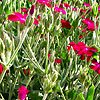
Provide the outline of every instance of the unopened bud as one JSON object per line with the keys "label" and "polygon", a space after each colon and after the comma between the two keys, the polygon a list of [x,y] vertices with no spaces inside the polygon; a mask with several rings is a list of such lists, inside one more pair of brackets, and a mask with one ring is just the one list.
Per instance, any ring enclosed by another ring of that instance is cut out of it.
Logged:
{"label": "unopened bud", "polygon": [[32,16],[34,12],[35,8],[35,5],[32,5],[30,11],[30,15]]}

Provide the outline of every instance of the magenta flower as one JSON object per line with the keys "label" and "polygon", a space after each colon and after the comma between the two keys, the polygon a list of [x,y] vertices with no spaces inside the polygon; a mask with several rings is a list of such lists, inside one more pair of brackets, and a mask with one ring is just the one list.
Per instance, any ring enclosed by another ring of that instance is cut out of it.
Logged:
{"label": "magenta flower", "polygon": [[67,21],[61,19],[62,26],[63,28],[66,27],[68,29],[72,28],[71,27],[70,23]]}
{"label": "magenta flower", "polygon": [[64,9],[57,7],[57,4],[55,4],[54,10],[58,12],[60,12],[60,11],[64,14],[66,14],[66,11]]}
{"label": "magenta flower", "polygon": [[[94,21],[92,21],[88,18],[82,21],[83,23],[88,25],[87,29],[91,31],[94,31],[95,30]],[[98,28],[98,24],[96,22],[96,28]]]}
{"label": "magenta flower", "polygon": [[50,59],[51,54],[48,54],[48,59]]}
{"label": "magenta flower", "polygon": [[26,9],[24,8],[20,10],[23,12],[28,12],[29,10],[30,9]]}
{"label": "magenta flower", "polygon": [[0,73],[1,75],[3,71],[3,67],[0,63]]}
{"label": "magenta flower", "polygon": [[26,14],[22,15],[21,13],[17,12],[15,13],[14,11],[14,14],[8,15],[8,20],[13,21],[20,21],[21,23],[25,23],[26,19],[26,18],[28,14]]}
{"label": "magenta flower", "polygon": [[55,59],[55,63],[57,64],[61,63],[61,59]]}
{"label": "magenta flower", "polygon": [[77,43],[79,44],[75,44],[75,42],[70,42],[69,45],[71,45],[66,47],[68,47],[67,51],[70,51],[70,49],[72,46],[74,50],[79,56],[80,54],[80,59],[83,60],[85,59],[85,55],[87,55],[87,60],[88,62],[93,54],[93,52],[97,52],[98,50],[93,47],[86,47],[84,43],[82,42]]}
{"label": "magenta flower", "polygon": [[51,0],[50,1],[46,0],[37,0],[37,2],[41,3],[39,4],[44,4],[51,8],[52,8],[51,3],[50,5],[51,1]]}
{"label": "magenta flower", "polygon": [[98,7],[98,11],[100,11],[100,7]]}
{"label": "magenta flower", "polygon": [[19,89],[19,94],[18,99],[24,100],[25,99],[27,94],[29,91],[29,90],[22,85]]}
{"label": "magenta flower", "polygon": [[40,19],[40,16],[38,16],[38,19]]}
{"label": "magenta flower", "polygon": [[73,8],[72,11],[74,11],[74,9],[76,13],[77,9],[78,8]]}
{"label": "magenta flower", "polygon": [[81,36],[80,34],[79,39],[83,38],[82,34]]}
{"label": "magenta flower", "polygon": [[83,4],[88,7],[90,7],[90,4],[85,2]]}
{"label": "magenta flower", "polygon": [[34,18],[34,20],[33,24],[38,25],[39,23],[39,21],[38,20]]}
{"label": "magenta flower", "polygon": [[87,29],[83,29],[82,32],[84,33],[86,30]]}
{"label": "magenta flower", "polygon": [[81,14],[83,11],[85,13],[87,9],[83,10],[85,9],[80,9]]}
{"label": "magenta flower", "polygon": [[66,7],[66,9],[68,8],[72,8],[68,5],[70,4],[64,3],[64,7]]}
{"label": "magenta flower", "polygon": [[99,75],[100,73],[100,62],[98,63],[96,59],[92,59],[91,62],[94,64],[90,66],[91,70],[92,68],[93,70],[98,72]]}

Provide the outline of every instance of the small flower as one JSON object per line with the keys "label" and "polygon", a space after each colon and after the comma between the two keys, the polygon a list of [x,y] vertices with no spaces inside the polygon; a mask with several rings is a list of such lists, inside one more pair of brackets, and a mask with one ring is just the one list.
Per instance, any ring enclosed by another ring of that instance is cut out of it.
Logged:
{"label": "small flower", "polygon": [[79,39],[83,38],[82,34],[81,36],[80,34]]}
{"label": "small flower", "polygon": [[100,7],[98,7],[98,11],[100,11]]}
{"label": "small flower", "polygon": [[46,0],[37,0],[37,2],[41,3],[39,4],[44,4],[51,8],[52,8],[51,3],[50,5],[51,0],[50,1]]}
{"label": "small flower", "polygon": [[72,28],[71,27],[70,23],[67,21],[61,19],[62,26],[63,28],[66,27],[68,29]]}
{"label": "small flower", "polygon": [[82,32],[84,33],[86,30],[87,29],[83,29]]}
{"label": "small flower", "polygon": [[64,8],[65,6],[67,10],[68,7],[71,8],[69,5],[70,4],[64,3]]}
{"label": "small flower", "polygon": [[20,21],[21,23],[25,23],[26,19],[26,18],[28,14],[26,14],[22,15],[21,13],[17,12],[15,13],[14,11],[14,14],[8,15],[8,20],[13,21]]}
{"label": "small flower", "polygon": [[66,14],[66,11],[64,9],[57,7],[57,4],[55,4],[54,10],[58,12],[60,12],[60,11],[64,14]]}
{"label": "small flower", "polygon": [[39,21],[40,20],[40,16],[38,16]]}
{"label": "small flower", "polygon": [[90,7],[90,4],[85,2],[83,4],[88,7]]}
{"label": "small flower", "polygon": [[100,73],[100,62],[98,63],[96,59],[92,59],[92,61],[90,61],[94,64],[90,66],[91,70],[92,68],[93,70],[98,72],[99,75]]}
{"label": "small flower", "polygon": [[22,85],[19,89],[19,94],[18,99],[24,100],[25,99],[27,94],[29,91],[29,90]]}
{"label": "small flower", "polygon": [[77,43],[79,44],[75,44],[75,42],[70,42],[69,45],[71,45],[66,47],[68,47],[67,51],[70,51],[70,49],[72,46],[74,50],[79,56],[80,54],[80,59],[83,60],[85,59],[85,55],[87,55],[87,61],[89,62],[90,59],[93,54],[93,52],[97,52],[98,50],[96,48],[92,47],[86,47],[84,43],[82,42]]}
{"label": "small flower", "polygon": [[77,9],[78,8],[73,8],[72,11],[74,11],[74,9],[76,13]]}
{"label": "small flower", "polygon": [[35,17],[34,20],[33,24],[38,25],[39,23],[39,22]]}
{"label": "small flower", "polygon": [[55,63],[57,64],[61,63],[61,59],[55,59]]}
{"label": "small flower", "polygon": [[48,59],[50,59],[51,54],[48,54]]}
{"label": "small flower", "polygon": [[0,63],[0,73],[1,75],[3,71],[3,67]]}
{"label": "small flower", "polygon": [[26,9],[24,8],[20,10],[23,12],[28,12],[29,10],[30,9]]}
{"label": "small flower", "polygon": [[[91,31],[94,31],[95,30],[94,21],[92,21],[88,18],[82,21],[82,22],[87,25],[88,25],[87,29]],[[96,22],[96,28],[98,28],[98,24]]]}

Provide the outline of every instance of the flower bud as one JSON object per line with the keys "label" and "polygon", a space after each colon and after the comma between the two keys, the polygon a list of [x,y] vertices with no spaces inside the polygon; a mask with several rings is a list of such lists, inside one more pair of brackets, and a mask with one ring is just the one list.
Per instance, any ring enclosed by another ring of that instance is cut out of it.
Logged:
{"label": "flower bud", "polygon": [[0,37],[0,53],[4,53],[5,51],[5,46],[3,41]]}
{"label": "flower bud", "polygon": [[3,67],[0,63],[0,73],[1,75],[3,71]]}
{"label": "flower bud", "polygon": [[30,15],[32,16],[34,12],[35,8],[35,5],[32,5],[30,11]]}

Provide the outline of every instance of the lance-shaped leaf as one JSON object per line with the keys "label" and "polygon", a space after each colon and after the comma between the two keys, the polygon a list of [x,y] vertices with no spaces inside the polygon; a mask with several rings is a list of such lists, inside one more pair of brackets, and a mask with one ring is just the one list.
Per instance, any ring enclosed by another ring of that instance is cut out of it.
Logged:
{"label": "lance-shaped leaf", "polygon": [[89,89],[88,91],[86,100],[93,100],[93,99],[95,88],[93,84]]}

